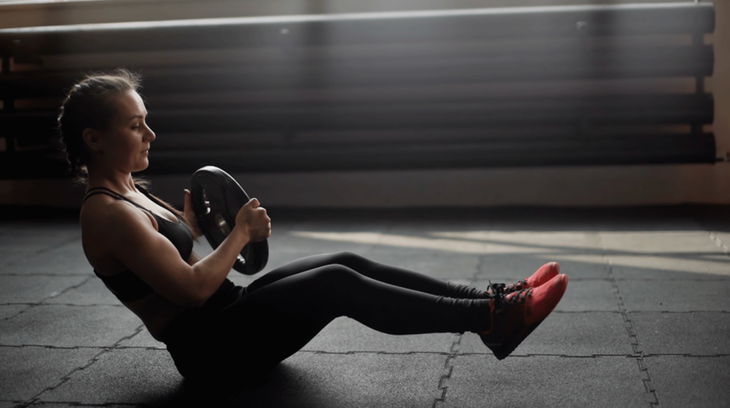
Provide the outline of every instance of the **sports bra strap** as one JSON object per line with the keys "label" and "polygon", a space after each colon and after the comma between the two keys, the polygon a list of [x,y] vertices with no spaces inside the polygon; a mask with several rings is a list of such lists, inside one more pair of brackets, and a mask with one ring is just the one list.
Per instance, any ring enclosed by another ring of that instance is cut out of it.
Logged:
{"label": "sports bra strap", "polygon": [[99,187],[94,187],[88,190],[83,200],[82,199],[82,204],[90,197],[94,195],[101,194],[109,195],[116,199],[120,199],[128,202],[132,204],[140,209],[150,213],[154,215],[154,213],[131,200],[116,192],[106,187],[101,186]]}
{"label": "sports bra strap", "polygon": [[82,201],[82,206],[88,198],[94,195],[101,194],[109,195],[117,199],[124,199],[121,195],[105,187],[95,187],[88,190]]}

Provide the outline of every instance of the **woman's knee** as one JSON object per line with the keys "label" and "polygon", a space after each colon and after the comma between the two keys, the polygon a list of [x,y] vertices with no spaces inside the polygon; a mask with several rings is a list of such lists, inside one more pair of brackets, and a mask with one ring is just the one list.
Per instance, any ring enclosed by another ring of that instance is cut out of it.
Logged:
{"label": "woman's knee", "polygon": [[369,260],[359,255],[352,252],[346,251],[335,253],[332,256],[332,263],[337,264],[343,265],[356,270],[360,267],[365,263],[370,262]]}
{"label": "woman's knee", "polygon": [[362,276],[357,272],[347,266],[340,264],[331,264],[320,267],[313,271],[314,278],[315,278],[319,286],[333,290],[337,290],[359,284],[362,280]]}

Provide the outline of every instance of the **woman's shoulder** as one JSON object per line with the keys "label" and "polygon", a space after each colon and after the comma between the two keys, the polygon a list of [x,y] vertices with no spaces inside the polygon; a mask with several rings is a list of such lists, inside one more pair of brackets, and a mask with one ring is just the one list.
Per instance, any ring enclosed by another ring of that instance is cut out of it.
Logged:
{"label": "woman's shoulder", "polygon": [[103,194],[97,194],[88,198],[82,206],[80,213],[80,223],[82,234],[92,236],[96,239],[104,240],[116,234],[124,233],[131,229],[150,226],[154,228],[154,224],[155,220],[144,212],[121,200],[111,196]]}

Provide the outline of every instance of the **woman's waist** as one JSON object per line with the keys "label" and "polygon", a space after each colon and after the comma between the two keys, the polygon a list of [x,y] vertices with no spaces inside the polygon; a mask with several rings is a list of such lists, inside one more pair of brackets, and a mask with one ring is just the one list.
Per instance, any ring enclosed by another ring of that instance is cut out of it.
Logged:
{"label": "woman's waist", "polygon": [[171,322],[173,322],[179,315],[185,311],[185,308],[175,304],[155,293],[154,293],[138,301],[128,302],[123,302],[125,306],[141,319],[143,323],[152,336],[156,340],[161,341],[164,332]]}
{"label": "woman's waist", "polygon": [[181,330],[187,329],[198,324],[212,321],[211,317],[235,302],[245,294],[245,288],[233,284],[230,280],[226,279],[211,297],[199,308],[195,308],[183,309],[172,318],[160,333],[158,337],[155,338],[166,343],[178,335]]}

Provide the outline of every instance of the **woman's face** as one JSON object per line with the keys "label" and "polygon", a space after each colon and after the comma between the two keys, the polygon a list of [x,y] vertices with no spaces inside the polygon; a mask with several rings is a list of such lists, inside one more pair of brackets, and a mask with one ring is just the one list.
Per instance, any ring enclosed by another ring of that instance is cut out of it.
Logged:
{"label": "woman's face", "polygon": [[130,90],[116,96],[113,102],[116,106],[116,113],[108,130],[100,134],[101,151],[106,164],[116,170],[130,173],[141,171],[147,168],[149,164],[148,158],[151,141],[155,139],[155,134],[146,124],[147,111],[141,98],[137,92]]}

